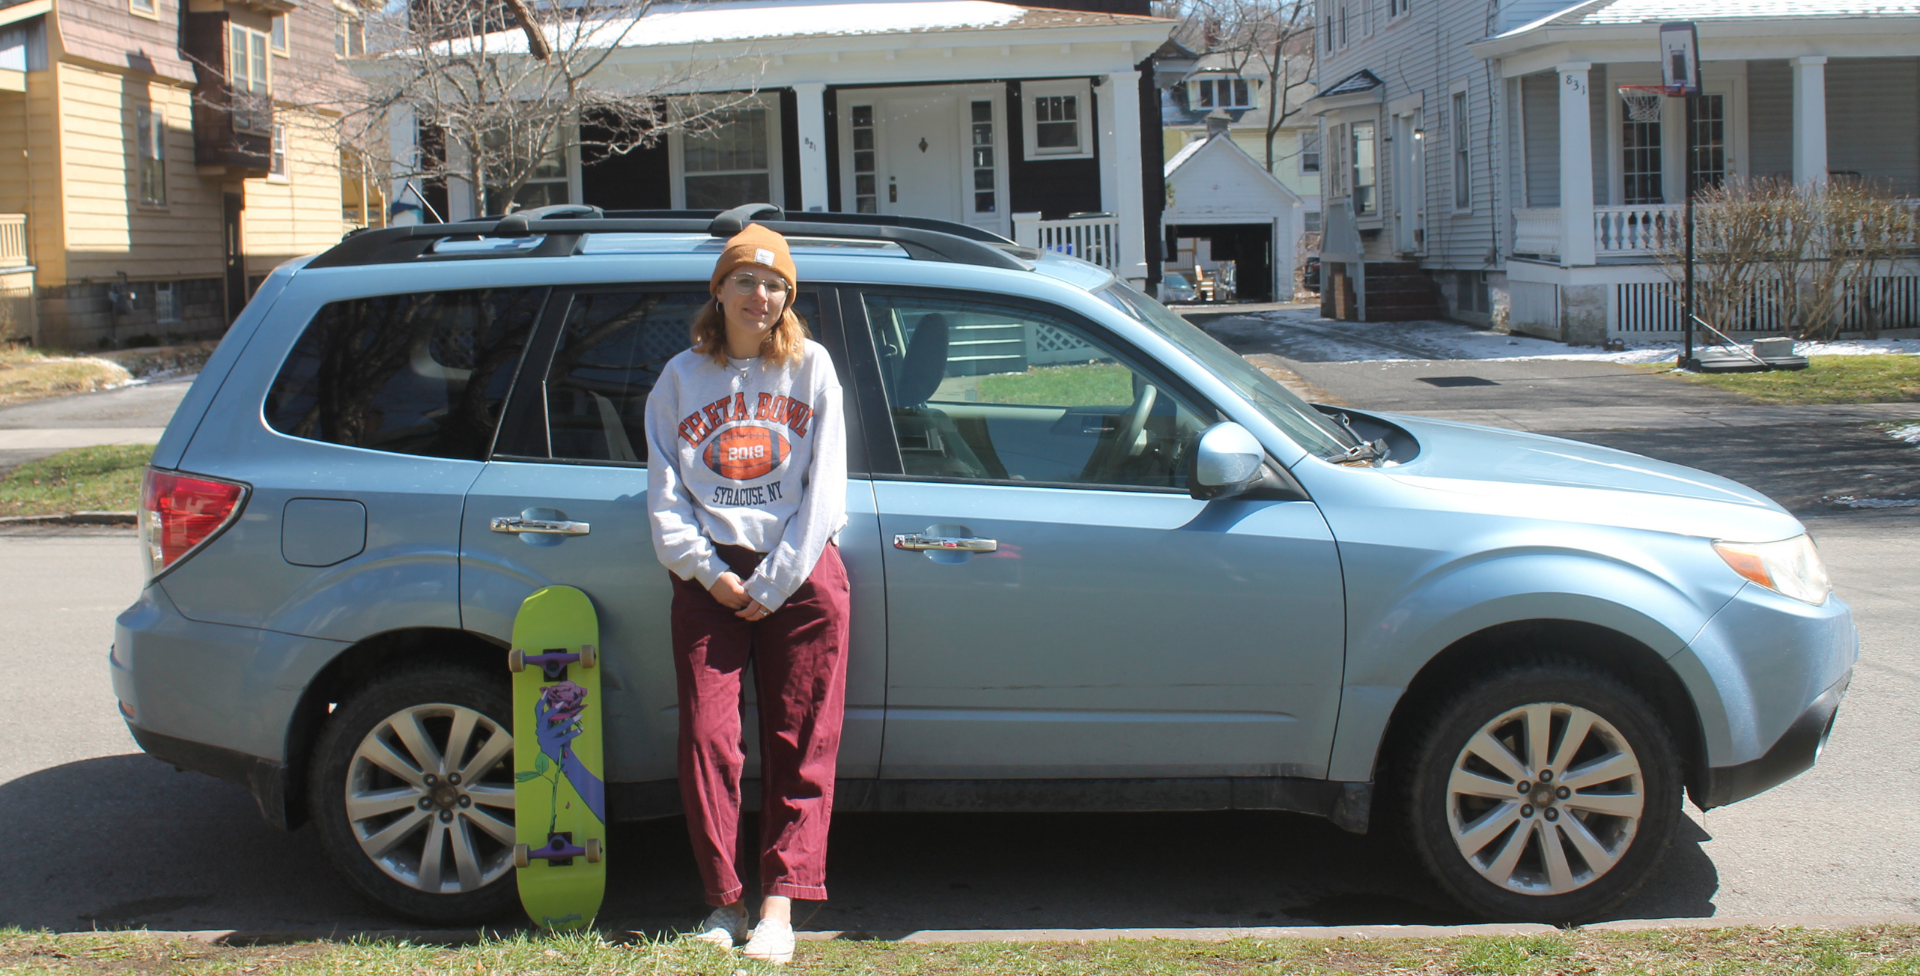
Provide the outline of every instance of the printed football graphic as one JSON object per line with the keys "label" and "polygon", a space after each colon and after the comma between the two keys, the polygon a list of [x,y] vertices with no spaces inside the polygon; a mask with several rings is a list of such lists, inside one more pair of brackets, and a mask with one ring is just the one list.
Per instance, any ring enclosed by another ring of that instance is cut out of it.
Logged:
{"label": "printed football graphic", "polygon": [[708,444],[703,453],[704,464],[723,477],[736,481],[750,481],[770,474],[784,463],[790,452],[789,442],[777,431],[768,427],[743,424],[722,429]]}

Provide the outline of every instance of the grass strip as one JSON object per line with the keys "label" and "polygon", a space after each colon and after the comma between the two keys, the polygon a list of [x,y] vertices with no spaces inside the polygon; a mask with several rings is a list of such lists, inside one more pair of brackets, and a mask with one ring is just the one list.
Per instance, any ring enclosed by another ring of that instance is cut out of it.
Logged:
{"label": "grass strip", "polygon": [[979,401],[987,403],[1058,406],[1124,406],[1133,402],[1132,373],[1127,367],[1115,364],[1081,364],[1075,365],[1031,366],[1023,373],[995,374],[980,377],[977,386]]}
{"label": "grass strip", "polygon": [[803,942],[791,967],[773,967],[745,961],[736,954],[686,939],[654,940],[595,934],[509,936],[458,947],[380,941],[306,942],[280,945],[226,946],[133,932],[55,934],[0,928],[0,972],[27,974],[284,974],[288,976],[409,976],[432,973],[532,976],[777,973],[884,973],[914,976],[1076,976],[1108,973],[1147,976],[1234,974],[1378,974],[1399,973],[1546,976],[1565,974],[1781,974],[1887,976],[1920,974],[1920,926],[1882,926],[1839,930],[1738,928],[1609,933],[1576,930],[1528,937],[1473,936],[1415,940],[1235,940],[1221,943],[1174,940],[1049,943],[909,944],[874,940]]}
{"label": "grass strip", "polygon": [[152,454],[153,445],[108,445],[73,449],[21,465],[0,477],[0,516],[66,514],[79,511],[129,511],[136,508],[143,471]]}
{"label": "grass strip", "polygon": [[1670,364],[1649,365],[1650,370],[1685,380],[1740,393],[1769,404],[1816,404],[1920,401],[1920,356],[1908,355],[1811,356],[1806,370],[1745,373],[1686,373],[1673,371]]}

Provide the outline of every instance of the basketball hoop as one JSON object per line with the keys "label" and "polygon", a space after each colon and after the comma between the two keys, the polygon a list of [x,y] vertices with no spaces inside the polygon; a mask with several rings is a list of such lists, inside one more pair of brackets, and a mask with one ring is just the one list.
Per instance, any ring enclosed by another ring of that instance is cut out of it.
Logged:
{"label": "basketball hoop", "polygon": [[1663,102],[1667,97],[1683,93],[1661,85],[1620,85],[1617,90],[1626,107],[1626,116],[1629,121],[1643,123],[1658,122],[1661,118]]}

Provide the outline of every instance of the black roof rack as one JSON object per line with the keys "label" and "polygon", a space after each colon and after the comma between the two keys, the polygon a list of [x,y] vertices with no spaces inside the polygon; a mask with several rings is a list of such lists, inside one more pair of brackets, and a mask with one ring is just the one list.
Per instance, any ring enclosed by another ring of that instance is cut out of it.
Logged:
{"label": "black roof rack", "polygon": [[[584,237],[597,233],[704,233],[724,239],[737,233],[751,221],[787,236],[886,241],[897,245],[915,259],[1026,271],[1032,266],[1009,252],[1015,245],[998,235],[960,223],[913,217],[811,212],[789,221],[782,210],[770,204],[750,204],[724,211],[606,211],[585,205],[558,205],[452,223],[414,225],[357,231],[307,264],[309,269],[423,261],[484,259],[498,257],[562,257],[578,254]],[[525,238],[537,236],[544,239],[529,249],[495,252],[427,253],[438,241],[463,238]]]}

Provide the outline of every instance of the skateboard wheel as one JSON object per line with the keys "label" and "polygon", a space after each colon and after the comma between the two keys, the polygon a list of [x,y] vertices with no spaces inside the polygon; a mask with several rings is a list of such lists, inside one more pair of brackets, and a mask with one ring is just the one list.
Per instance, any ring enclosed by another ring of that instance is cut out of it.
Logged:
{"label": "skateboard wheel", "polygon": [[529,853],[529,845],[522,843],[518,843],[514,845],[513,861],[515,868],[524,868],[528,867],[530,862]]}
{"label": "skateboard wheel", "polygon": [[515,648],[509,651],[508,660],[508,667],[511,672],[515,673],[519,673],[523,671],[525,666],[524,659],[525,654],[522,649]]}
{"label": "skateboard wheel", "polygon": [[597,664],[597,649],[595,645],[581,645],[579,653],[579,663],[584,668],[594,668]]}
{"label": "skateboard wheel", "polygon": [[600,863],[604,858],[601,839],[595,838],[590,838],[585,843],[584,847],[586,860],[590,863]]}

